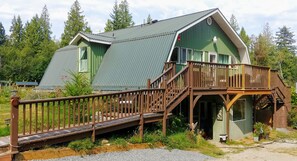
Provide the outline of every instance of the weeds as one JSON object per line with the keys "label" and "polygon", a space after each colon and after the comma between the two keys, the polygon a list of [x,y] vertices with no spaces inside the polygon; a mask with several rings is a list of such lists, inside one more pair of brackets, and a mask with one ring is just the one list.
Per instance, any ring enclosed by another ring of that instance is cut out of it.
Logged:
{"label": "weeds", "polygon": [[73,141],[68,144],[68,147],[76,151],[88,151],[94,148],[95,145],[94,144],[91,140],[90,138],[85,138],[87,139]]}
{"label": "weeds", "polygon": [[0,128],[0,138],[2,136],[6,136],[10,135],[10,127],[7,126],[7,127]]}

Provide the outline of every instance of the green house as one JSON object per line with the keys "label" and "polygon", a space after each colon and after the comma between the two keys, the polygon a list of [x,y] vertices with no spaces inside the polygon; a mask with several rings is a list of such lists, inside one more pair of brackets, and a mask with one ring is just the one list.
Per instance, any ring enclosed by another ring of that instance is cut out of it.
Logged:
{"label": "green house", "polygon": [[[134,90],[146,88],[148,79],[152,80],[156,78],[164,72],[164,63],[175,62],[174,69],[176,72],[180,71],[187,65],[187,61],[213,63],[217,63],[222,65],[237,64],[250,64],[250,60],[247,48],[239,36],[232,28],[219,9],[211,9],[204,11],[163,20],[155,20],[148,24],[144,24],[114,31],[96,34],[78,33],[69,44],[69,46],[59,49],[54,55],[40,83],[39,88],[44,89],[49,89],[62,88],[64,84],[69,78],[69,71],[80,72],[85,74],[89,79],[94,90],[111,92],[113,91]],[[212,93],[213,87],[209,86],[203,90],[209,93],[201,95],[197,94],[193,109],[183,108],[189,106],[191,103],[188,96],[181,100],[172,112],[175,113],[182,113],[193,121],[198,123],[198,130],[203,132],[207,138],[218,140],[221,134],[229,134],[229,138],[234,139],[238,139],[251,134],[253,130],[253,124],[256,120],[254,103],[255,97],[259,92],[254,90],[230,97],[232,104],[231,110],[226,111],[224,100],[227,96],[216,91]],[[216,77],[218,83],[230,83],[233,77],[223,79]],[[243,77],[240,84],[246,82]],[[252,83],[257,78],[248,80]],[[193,118],[189,116],[193,110]],[[204,72],[204,74],[214,73],[215,72]],[[207,77],[201,74],[199,78]],[[208,70],[212,71],[212,66]],[[252,84],[250,89],[254,89]],[[268,93],[264,91],[263,95]],[[215,73],[216,75],[220,68]],[[245,79],[250,78],[246,76]]]}

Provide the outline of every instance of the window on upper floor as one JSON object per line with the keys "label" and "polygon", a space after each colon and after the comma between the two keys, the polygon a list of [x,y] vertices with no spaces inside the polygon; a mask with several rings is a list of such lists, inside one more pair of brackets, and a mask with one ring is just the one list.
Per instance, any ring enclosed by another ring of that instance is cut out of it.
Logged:
{"label": "window on upper floor", "polygon": [[233,112],[233,121],[236,121],[245,119],[245,108],[246,110],[245,106],[246,102],[245,99],[240,99],[238,100],[234,103],[234,104],[232,108]]}
{"label": "window on upper floor", "polygon": [[218,61],[218,63],[223,64],[230,64],[230,60],[231,62],[230,57],[229,55],[219,54]]}
{"label": "window on upper floor", "polygon": [[87,72],[88,70],[88,60],[87,47],[82,47],[80,48],[79,49],[79,72]]}
{"label": "window on upper floor", "polygon": [[194,51],[192,59],[194,61],[198,61],[202,62],[203,60],[203,51],[195,50]]}

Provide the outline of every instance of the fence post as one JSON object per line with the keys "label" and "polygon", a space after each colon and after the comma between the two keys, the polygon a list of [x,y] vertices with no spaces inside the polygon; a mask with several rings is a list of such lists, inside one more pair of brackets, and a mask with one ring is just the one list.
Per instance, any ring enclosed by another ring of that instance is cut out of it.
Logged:
{"label": "fence post", "polygon": [[[95,122],[95,116],[96,118],[95,113],[95,97],[93,97],[92,100],[92,142],[95,142],[96,133]],[[99,116],[99,111],[98,114]]]}
{"label": "fence post", "polygon": [[[18,152],[18,110],[19,102],[20,98],[14,94],[13,94],[11,98],[11,119],[10,136],[10,151],[13,152]],[[23,112],[25,112],[24,110]]]}

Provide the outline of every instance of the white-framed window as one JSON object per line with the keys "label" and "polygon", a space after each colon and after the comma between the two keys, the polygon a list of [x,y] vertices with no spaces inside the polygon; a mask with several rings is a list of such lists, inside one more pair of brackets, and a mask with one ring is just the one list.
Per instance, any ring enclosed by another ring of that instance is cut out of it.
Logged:
{"label": "white-framed window", "polygon": [[218,63],[223,64],[230,64],[231,60],[231,57],[228,55],[222,54],[218,54]]}
{"label": "white-framed window", "polygon": [[82,47],[80,48],[79,49],[79,72],[87,72],[88,70],[88,60],[87,47]]}
{"label": "white-framed window", "polygon": [[246,100],[244,99],[241,99],[237,100],[234,104],[232,108],[233,114],[232,113],[233,117],[233,121],[237,121],[246,119],[245,118],[246,108]]}
{"label": "white-framed window", "polygon": [[188,52],[187,48],[181,48],[181,50],[179,62],[181,64],[186,64],[187,58],[187,50]]}
{"label": "white-framed window", "polygon": [[203,51],[195,50],[194,51],[192,60],[195,61],[203,62],[204,60],[204,52]]}
{"label": "white-framed window", "polygon": [[217,63],[217,54],[214,52],[209,52],[208,57],[209,62],[212,63]]}

